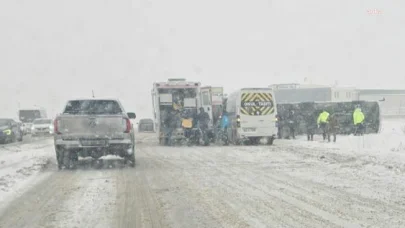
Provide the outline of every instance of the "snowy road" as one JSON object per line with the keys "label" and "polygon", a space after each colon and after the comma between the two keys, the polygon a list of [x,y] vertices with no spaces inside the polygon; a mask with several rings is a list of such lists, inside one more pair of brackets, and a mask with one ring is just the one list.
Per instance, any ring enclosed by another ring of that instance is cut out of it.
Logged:
{"label": "snowy road", "polygon": [[24,141],[18,142],[19,141],[12,143],[0,144],[0,151],[2,148],[6,148],[12,146],[18,146],[26,144],[31,144],[36,142],[41,141],[45,139],[48,139],[53,136],[30,137],[32,136],[30,135],[24,135],[23,140]]}
{"label": "snowy road", "polygon": [[53,143],[49,140],[30,149],[40,151],[38,156],[50,162],[35,176],[38,180],[36,185],[29,188],[7,206],[0,217],[0,227],[182,227],[395,227],[404,227],[405,199],[405,150],[396,145],[392,145],[393,150],[368,149],[360,140],[365,140],[360,137],[342,137],[336,145],[316,142],[278,141],[275,146],[237,147],[215,147],[169,148],[157,146],[150,135],[138,135],[137,165],[135,169],[118,167],[101,169],[83,168],[73,171],[57,171],[51,148]]}

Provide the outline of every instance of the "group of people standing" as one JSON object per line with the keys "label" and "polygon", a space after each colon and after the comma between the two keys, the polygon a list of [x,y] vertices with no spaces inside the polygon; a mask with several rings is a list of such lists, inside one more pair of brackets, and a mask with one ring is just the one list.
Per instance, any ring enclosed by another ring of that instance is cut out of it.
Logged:
{"label": "group of people standing", "polygon": [[[309,114],[304,117],[305,127],[306,127],[307,141],[313,141],[315,135],[319,129],[321,131],[324,141],[326,140],[331,141],[331,137],[333,137],[333,142],[336,142],[336,136],[339,130],[339,126],[338,115],[335,113],[330,114],[327,110],[322,110],[322,111],[315,120],[314,116],[316,113],[312,114],[314,115]],[[296,129],[298,125],[297,117],[294,114],[294,110],[289,110],[284,117],[277,116],[279,122],[283,123],[278,125],[278,137],[282,139],[282,131],[288,128],[288,138],[293,137],[291,138],[295,139]],[[354,127],[353,135],[363,135],[365,128],[364,124],[365,116],[360,107],[356,107],[352,115]]]}
{"label": "group of people standing", "polygon": [[192,119],[191,128],[195,128],[197,125],[200,129],[204,130],[208,129],[208,127],[210,120],[209,114],[201,106],[198,113],[191,109],[189,110],[178,108],[169,109],[164,111],[162,116],[163,122],[164,131],[166,136],[166,140],[165,144],[168,144],[168,140],[171,136],[173,132],[176,128],[180,128],[182,124],[182,119],[186,118],[187,119]]}

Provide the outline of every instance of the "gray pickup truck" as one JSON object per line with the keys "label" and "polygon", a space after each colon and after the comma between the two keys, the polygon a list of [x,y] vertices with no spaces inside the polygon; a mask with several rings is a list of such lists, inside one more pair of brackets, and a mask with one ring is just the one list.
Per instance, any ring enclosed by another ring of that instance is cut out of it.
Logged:
{"label": "gray pickup truck", "polygon": [[72,100],[68,101],[62,114],[58,115],[54,121],[54,140],[56,156],[59,169],[66,168],[70,169],[76,167],[79,157],[91,157],[96,160],[105,155],[117,155],[124,159],[126,165],[129,161],[131,167],[135,167],[135,141],[133,125],[130,120],[136,118],[135,113],[126,113],[122,105],[118,100],[112,99],[82,99],[80,100]]}

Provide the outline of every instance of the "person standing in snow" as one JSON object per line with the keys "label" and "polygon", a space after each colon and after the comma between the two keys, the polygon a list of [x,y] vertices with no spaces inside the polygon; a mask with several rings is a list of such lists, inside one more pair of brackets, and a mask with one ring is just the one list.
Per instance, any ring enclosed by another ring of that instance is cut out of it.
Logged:
{"label": "person standing in snow", "polygon": [[223,130],[224,132],[228,132],[227,131],[229,124],[229,119],[228,115],[226,111],[223,111],[222,116],[221,114],[220,125],[221,130]]}
{"label": "person standing in snow", "polygon": [[286,119],[286,123],[288,130],[289,133],[288,138],[293,137],[291,138],[295,139],[296,121],[294,110],[293,110],[290,108],[287,114]]}
{"label": "person standing in snow", "polygon": [[317,120],[318,128],[321,128],[323,137],[323,140],[327,140],[326,139],[328,128],[328,122],[329,116],[330,114],[325,110],[323,110],[319,115]]}
{"label": "person standing in snow", "polygon": [[164,144],[167,145],[169,145],[169,140],[171,137],[173,131],[175,127],[174,125],[175,121],[175,115],[174,110],[170,109],[164,112],[163,123],[165,135],[165,140]]}
{"label": "person standing in snow", "polygon": [[354,136],[355,135],[363,135],[364,131],[364,121],[365,117],[361,109],[361,108],[357,107],[353,113],[353,121],[355,128]]}
{"label": "person standing in snow", "polygon": [[197,119],[200,127],[203,131],[208,129],[208,126],[210,121],[210,117],[208,113],[206,112],[205,111],[203,107],[200,107],[199,111],[201,112],[197,115]]}
{"label": "person standing in snow", "polygon": [[316,113],[310,114],[312,113],[307,113],[304,120],[305,122],[306,131],[307,135],[307,140],[309,141],[313,141],[313,137],[316,131],[317,127]]}
{"label": "person standing in snow", "polygon": [[328,128],[327,132],[328,138],[328,142],[330,142],[330,136],[333,135],[333,142],[336,142],[336,136],[338,129],[338,122],[336,114],[331,114],[328,119]]}

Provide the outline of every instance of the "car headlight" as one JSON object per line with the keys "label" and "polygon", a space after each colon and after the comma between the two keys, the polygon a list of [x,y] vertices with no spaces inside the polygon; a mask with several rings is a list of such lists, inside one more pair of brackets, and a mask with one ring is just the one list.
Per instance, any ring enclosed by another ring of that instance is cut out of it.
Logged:
{"label": "car headlight", "polygon": [[35,127],[33,126],[32,125],[31,130],[35,130]]}
{"label": "car headlight", "polygon": [[11,134],[11,130],[9,129],[5,129],[7,130],[3,130],[3,133],[7,135],[10,135]]}

